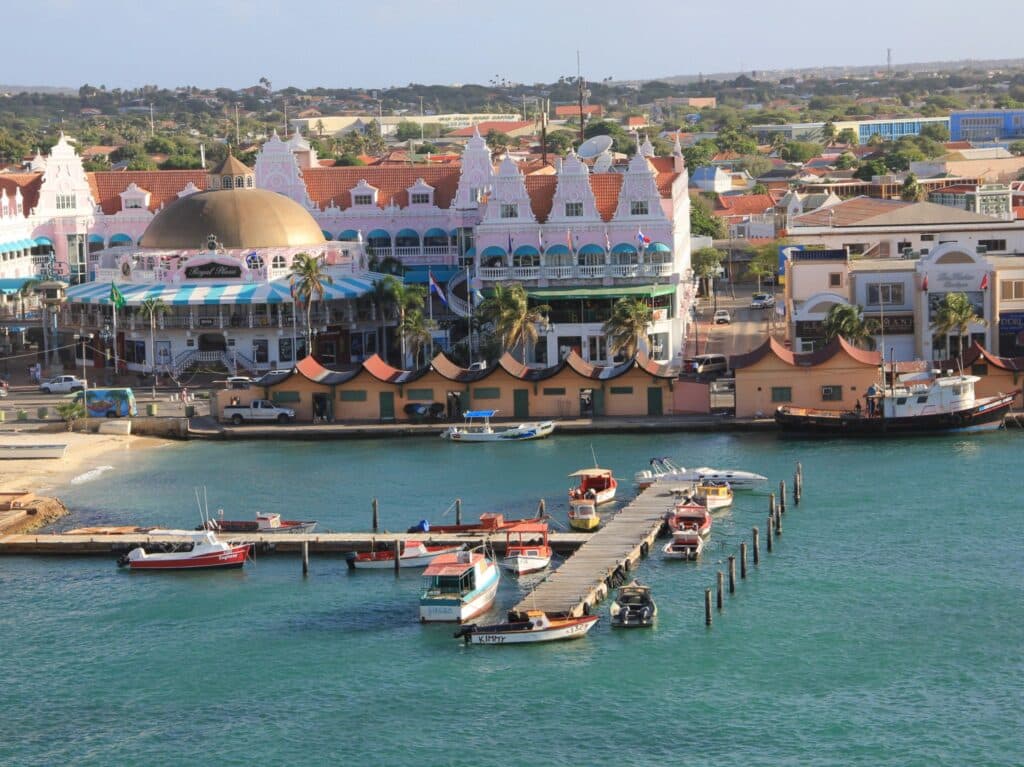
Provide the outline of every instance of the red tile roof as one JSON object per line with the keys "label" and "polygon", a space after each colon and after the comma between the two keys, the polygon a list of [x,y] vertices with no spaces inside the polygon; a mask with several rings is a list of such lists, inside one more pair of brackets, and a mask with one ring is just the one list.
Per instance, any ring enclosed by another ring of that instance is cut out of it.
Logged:
{"label": "red tile roof", "polygon": [[477,126],[471,126],[459,129],[446,134],[449,137],[461,137],[468,138],[474,135],[475,130],[479,130],[481,136],[486,136],[491,130],[503,133],[524,129],[533,125],[533,121],[487,121],[479,123]]}
{"label": "red tile roof", "polygon": [[43,174],[39,172],[31,173],[0,173],[0,189],[5,195],[14,196],[16,190],[20,188],[23,199],[23,208],[26,215],[38,204],[39,195]]}
{"label": "red tile roof", "polygon": [[718,208],[713,213],[719,216],[757,215],[763,214],[773,208],[775,204],[774,198],[769,194],[751,194],[747,195],[719,195],[716,200]]}
{"label": "red tile roof", "polygon": [[[580,110],[578,103],[571,105],[561,105],[555,107],[555,115],[558,117],[567,117],[578,116]],[[603,113],[603,106],[599,104],[585,105],[583,109],[585,115],[601,116]]]}
{"label": "red tile roof", "polygon": [[557,176],[535,174],[525,177],[526,188],[530,198],[532,212],[539,222],[545,222],[550,215],[557,184]]}
{"label": "red tile roof", "polygon": [[362,179],[379,190],[378,205],[383,208],[393,199],[398,206],[408,206],[407,188],[413,186],[420,177],[435,190],[434,201],[439,208],[448,208],[454,198],[459,178],[459,166],[405,165],[401,166],[352,166],[308,168],[302,172],[310,198],[323,209],[332,203],[344,209],[352,205],[350,191]]}
{"label": "red tile roof", "polygon": [[619,194],[622,185],[623,175],[616,173],[591,174],[591,187],[594,194],[597,209],[603,221],[610,221],[614,214],[618,203]]}
{"label": "red tile roof", "polygon": [[207,171],[200,169],[188,170],[142,171],[105,171],[86,173],[94,199],[102,208],[103,212],[109,215],[121,211],[121,199],[119,195],[132,183],[150,193],[149,210],[156,211],[165,204],[177,199],[179,193],[191,182],[200,190],[205,190],[207,183]]}
{"label": "red tile roof", "polygon": [[840,336],[819,350],[807,353],[796,353],[787,348],[773,337],[769,337],[763,344],[747,353],[730,357],[730,369],[734,370],[752,366],[770,353],[787,364],[796,367],[810,367],[824,363],[840,352],[844,352],[856,362],[877,367],[881,364],[881,354],[877,351],[866,351],[853,346]]}

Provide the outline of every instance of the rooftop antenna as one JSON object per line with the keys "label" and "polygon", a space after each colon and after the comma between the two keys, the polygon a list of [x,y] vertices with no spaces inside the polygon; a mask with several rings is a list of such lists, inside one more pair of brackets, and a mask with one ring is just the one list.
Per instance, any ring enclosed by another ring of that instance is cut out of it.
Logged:
{"label": "rooftop antenna", "polygon": [[155,133],[154,116],[154,108],[152,102],[149,106],[150,108],[150,125],[151,137],[153,137]]}
{"label": "rooftop antenna", "polygon": [[239,109],[238,104],[235,104],[235,116],[236,138],[236,145],[240,145],[240,136],[239,113]]}
{"label": "rooftop antenna", "polygon": [[892,49],[887,47],[887,76],[890,80],[892,77]]}
{"label": "rooftop antenna", "polygon": [[579,139],[581,143],[584,141],[584,84],[581,72],[581,58],[579,48],[577,51],[577,70],[579,114],[580,121],[579,132]]}

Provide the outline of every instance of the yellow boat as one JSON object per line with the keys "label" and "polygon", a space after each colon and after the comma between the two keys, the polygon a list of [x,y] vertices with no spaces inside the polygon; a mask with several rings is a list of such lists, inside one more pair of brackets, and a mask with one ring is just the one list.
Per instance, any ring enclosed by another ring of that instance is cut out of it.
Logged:
{"label": "yellow boat", "polygon": [[600,524],[600,518],[596,509],[596,504],[592,499],[571,500],[568,515],[570,526],[574,529],[584,531],[590,531],[596,529]]}
{"label": "yellow boat", "polygon": [[734,495],[732,490],[728,483],[712,482],[701,482],[696,485],[696,490],[695,494],[698,501],[705,505],[709,511],[713,511],[731,506],[733,502]]}

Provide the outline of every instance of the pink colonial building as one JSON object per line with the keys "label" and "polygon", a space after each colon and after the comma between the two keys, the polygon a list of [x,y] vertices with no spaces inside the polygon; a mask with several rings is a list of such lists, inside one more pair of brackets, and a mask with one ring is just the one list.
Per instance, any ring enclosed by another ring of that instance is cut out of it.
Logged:
{"label": "pink colonial building", "polygon": [[[628,163],[614,163],[609,155],[585,161],[572,154],[552,165],[525,174],[509,157],[496,164],[479,133],[470,138],[460,165],[325,167],[300,134],[283,139],[275,134],[263,144],[254,167],[230,182],[280,193],[305,210],[318,225],[326,242],[337,241],[353,259],[372,265],[390,257],[403,262],[406,282],[427,282],[427,269],[446,286],[447,309],[435,302],[435,319],[449,311],[464,317],[472,312],[470,296],[486,295],[496,283],[523,283],[533,301],[552,306],[550,331],[528,355],[537,364],[550,364],[572,349],[591,363],[610,362],[602,326],[618,297],[646,297],[655,309],[648,348],[655,360],[670,361],[681,359],[693,294],[690,252],[688,176],[678,144],[670,157],[655,157],[647,141]],[[73,285],[109,278],[111,262],[135,271],[135,260],[146,257],[143,235],[156,215],[172,203],[208,189],[209,171],[85,172],[71,140],[62,136],[48,157],[36,157],[28,173],[0,174],[0,240],[10,238],[11,258],[3,258],[4,242],[0,242],[0,278],[22,279],[41,273],[56,275]],[[341,327],[335,362],[339,365],[357,362],[369,354],[377,332]],[[140,338],[135,358],[149,356]],[[248,314],[226,306],[222,316]]]}

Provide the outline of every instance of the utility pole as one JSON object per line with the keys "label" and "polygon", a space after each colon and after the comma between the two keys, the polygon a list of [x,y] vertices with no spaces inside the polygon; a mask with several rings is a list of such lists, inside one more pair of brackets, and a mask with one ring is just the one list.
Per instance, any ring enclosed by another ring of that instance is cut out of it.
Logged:
{"label": "utility pole", "polygon": [[578,89],[579,119],[580,120],[579,133],[579,139],[581,143],[584,141],[584,88],[583,79],[581,73],[581,66],[580,51],[577,49]]}
{"label": "utility pole", "polygon": [[150,126],[151,138],[155,135],[154,113],[154,108],[152,103],[150,103]]}
{"label": "utility pole", "polygon": [[235,104],[235,116],[236,138],[236,146],[240,146],[240,136],[239,113],[239,108],[237,104]]}
{"label": "utility pole", "polygon": [[[421,144],[425,142],[424,133],[424,114],[423,97],[422,94],[419,98],[420,102],[421,119],[420,123],[421,131]],[[381,127],[382,132],[383,134],[383,130]]]}

